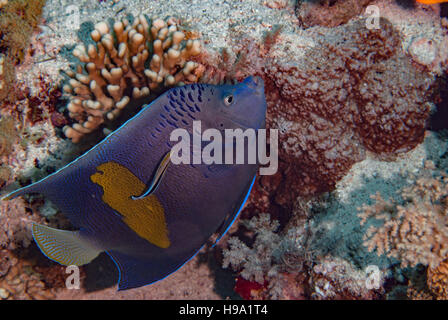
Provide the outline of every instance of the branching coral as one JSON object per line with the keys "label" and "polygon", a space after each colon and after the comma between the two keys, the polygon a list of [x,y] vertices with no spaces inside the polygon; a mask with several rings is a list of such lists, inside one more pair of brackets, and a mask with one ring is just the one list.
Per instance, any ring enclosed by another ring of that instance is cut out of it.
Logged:
{"label": "branching coral", "polygon": [[74,142],[78,142],[84,135],[96,129],[106,120],[114,120],[131,100],[147,96],[154,91],[159,91],[164,87],[196,82],[201,74],[201,69],[198,63],[188,60],[202,52],[199,40],[185,40],[185,33],[179,30],[178,21],[173,18],[153,20],[150,24],[143,14],[131,23],[126,20],[115,22],[112,29],[104,22],[97,24],[91,34],[91,38],[95,41],[96,45],[90,44],[87,48],[81,45],[72,52],[85,66],[78,65],[75,72],[67,72],[71,79],[64,88],[65,92],[71,95],[71,100],[67,107],[70,117],[76,122],[72,125],[64,127],[64,134]]}
{"label": "branching coral", "polygon": [[420,263],[435,269],[448,255],[448,176],[445,172],[434,173],[432,162],[428,162],[426,172],[416,180],[415,184],[403,189],[402,194],[402,204],[391,200],[386,201],[378,193],[374,197],[376,203],[371,206],[364,205],[360,210],[361,225],[366,223],[371,217],[383,222],[380,226],[371,225],[364,236],[365,244],[370,252],[376,249],[378,255],[384,254],[401,260],[403,267],[414,266]]}

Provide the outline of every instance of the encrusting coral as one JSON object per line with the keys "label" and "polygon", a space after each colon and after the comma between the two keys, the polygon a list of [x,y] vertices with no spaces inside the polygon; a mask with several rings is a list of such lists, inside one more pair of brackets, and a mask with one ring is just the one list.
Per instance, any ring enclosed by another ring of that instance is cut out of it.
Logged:
{"label": "encrusting coral", "polygon": [[426,161],[426,170],[412,185],[403,189],[402,194],[402,204],[392,200],[385,201],[379,194],[372,196],[377,202],[370,206],[364,205],[360,210],[361,224],[365,224],[372,217],[384,223],[378,226],[371,225],[364,236],[365,244],[370,252],[376,249],[378,255],[384,254],[399,259],[403,267],[414,266],[422,264],[436,269],[448,255],[448,186],[447,182],[448,176],[445,172],[434,171],[434,164],[430,161]]}
{"label": "encrusting coral", "polygon": [[[263,76],[268,107],[266,124],[269,129],[279,129],[279,182],[268,193],[280,207],[291,207],[298,196],[311,196],[333,190],[337,182],[346,174],[353,164],[364,159],[367,150],[389,159],[399,154],[410,150],[423,141],[425,125],[430,113],[432,77],[429,73],[417,71],[401,48],[401,35],[388,20],[380,18],[380,29],[367,29],[365,19],[353,21],[337,27],[325,29],[325,33],[313,30],[296,45],[297,33],[286,30],[277,29],[260,44],[247,38],[234,46],[234,52],[224,52],[221,61],[215,58],[214,66],[203,62],[208,67],[204,77],[216,77],[218,81],[230,76],[239,80],[253,74]],[[266,189],[261,180],[254,187]],[[261,213],[267,209],[257,208]]]}
{"label": "encrusting coral", "polygon": [[199,40],[185,40],[186,36],[179,28],[178,22],[175,18],[156,19],[149,22],[144,15],[138,17],[131,23],[127,20],[115,22],[111,30],[106,22],[97,23],[91,37],[97,45],[79,46],[72,52],[85,66],[77,65],[76,71],[66,72],[70,77],[69,84],[64,86],[64,92],[70,95],[70,101],[67,107],[70,117],[76,122],[70,126],[65,126],[63,130],[66,136],[74,142],[78,142],[84,135],[93,131],[106,121],[115,119],[131,100],[145,97],[166,87],[188,83],[197,82],[202,72],[199,64],[188,59],[201,54],[201,45]]}
{"label": "encrusting coral", "polygon": [[448,300],[448,258],[442,262],[435,268],[428,268],[427,275],[427,281],[428,287],[433,295],[438,299],[443,300]]}
{"label": "encrusting coral", "polygon": [[[289,190],[297,190],[299,195],[310,195],[325,191],[331,190],[336,182],[345,175],[352,165],[364,158],[366,149],[381,155],[391,155],[410,150],[423,141],[425,122],[429,115],[428,97],[428,82],[431,76],[416,71],[400,48],[400,35],[387,20],[381,18],[381,29],[368,30],[362,20],[348,25],[331,29],[325,38],[306,48],[304,63],[298,66],[296,62],[287,60],[283,57],[272,57],[266,67],[267,85],[269,89],[267,126],[279,129],[280,157],[287,162],[286,184]],[[285,190],[279,192],[287,194],[292,192]]]}
{"label": "encrusting coral", "polygon": [[360,14],[363,10],[372,0],[330,0],[306,1],[298,0],[298,5],[296,11],[298,17],[301,23],[304,27],[309,27],[317,25],[328,27],[334,27],[347,22],[352,18]]}

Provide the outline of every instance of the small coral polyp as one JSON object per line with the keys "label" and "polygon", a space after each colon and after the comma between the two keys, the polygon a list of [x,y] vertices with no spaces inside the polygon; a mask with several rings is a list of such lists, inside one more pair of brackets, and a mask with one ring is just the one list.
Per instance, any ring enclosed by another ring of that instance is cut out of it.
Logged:
{"label": "small coral polyp", "polygon": [[77,65],[76,70],[67,72],[70,79],[68,84],[64,86],[64,92],[70,95],[70,101],[67,107],[70,117],[75,121],[74,125],[63,127],[64,134],[74,142],[79,142],[84,135],[92,132],[107,120],[114,120],[131,100],[149,96],[151,92],[158,92],[161,88],[196,82],[201,75],[202,69],[199,64],[188,59],[201,54],[201,44],[199,40],[185,40],[186,36],[179,28],[177,20],[173,18],[161,19],[156,19],[150,22],[142,15],[131,23],[127,20],[115,22],[111,31],[107,23],[103,22],[97,24],[91,34],[91,38],[96,42],[96,46],[91,43],[88,47],[80,46],[74,49],[73,53],[85,66]]}

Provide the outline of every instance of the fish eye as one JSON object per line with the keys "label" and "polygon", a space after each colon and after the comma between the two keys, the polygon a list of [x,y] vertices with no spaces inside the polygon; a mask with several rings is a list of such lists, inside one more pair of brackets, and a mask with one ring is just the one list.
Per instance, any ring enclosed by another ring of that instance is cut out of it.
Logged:
{"label": "fish eye", "polygon": [[225,95],[224,102],[226,106],[230,106],[233,103],[234,99],[233,95],[231,94],[230,94],[226,96]]}

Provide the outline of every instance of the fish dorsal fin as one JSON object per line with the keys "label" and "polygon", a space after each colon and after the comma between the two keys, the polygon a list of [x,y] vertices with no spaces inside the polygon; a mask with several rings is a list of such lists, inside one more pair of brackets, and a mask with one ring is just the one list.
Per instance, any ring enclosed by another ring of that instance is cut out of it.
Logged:
{"label": "fish dorsal fin", "polygon": [[80,266],[88,263],[98,256],[102,250],[94,247],[88,240],[83,238],[78,232],[59,230],[42,225],[33,223],[32,228],[33,237],[42,252],[49,258],[63,265],[75,265]]}

